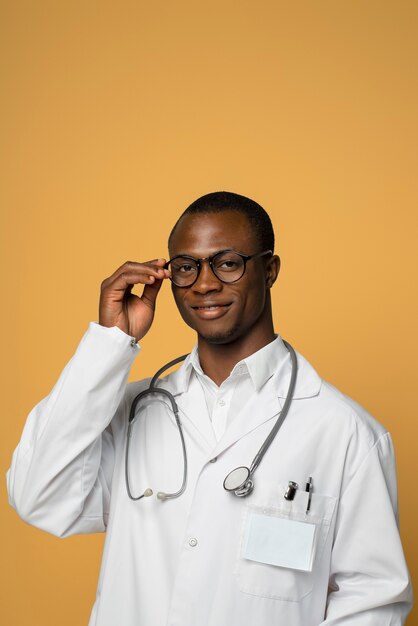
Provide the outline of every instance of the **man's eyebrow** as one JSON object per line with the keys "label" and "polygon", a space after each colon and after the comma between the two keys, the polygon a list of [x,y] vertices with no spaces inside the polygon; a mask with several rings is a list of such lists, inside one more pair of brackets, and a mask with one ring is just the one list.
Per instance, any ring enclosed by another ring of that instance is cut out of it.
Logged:
{"label": "man's eyebrow", "polygon": [[198,257],[193,255],[193,254],[185,252],[176,253],[176,254],[170,257],[172,259],[180,256],[185,257],[190,257],[194,259],[203,258],[213,257],[215,255],[221,252],[235,252],[239,254],[246,254],[234,248],[230,247],[227,248],[221,248],[216,250],[209,254],[202,257]]}

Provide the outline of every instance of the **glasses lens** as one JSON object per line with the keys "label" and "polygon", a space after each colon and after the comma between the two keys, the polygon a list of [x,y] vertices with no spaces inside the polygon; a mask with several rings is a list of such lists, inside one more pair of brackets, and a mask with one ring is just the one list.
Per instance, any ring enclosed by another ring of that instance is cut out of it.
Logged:
{"label": "glasses lens", "polygon": [[212,267],[215,274],[218,278],[224,282],[234,282],[240,278],[241,278],[244,273],[245,269],[244,261],[241,256],[234,252],[230,252],[221,252],[213,257]]}
{"label": "glasses lens", "polygon": [[170,265],[171,273],[171,278],[173,283],[178,286],[188,286],[192,284],[196,279],[198,274],[198,269],[197,265],[195,261],[189,258],[177,257],[171,261]]}

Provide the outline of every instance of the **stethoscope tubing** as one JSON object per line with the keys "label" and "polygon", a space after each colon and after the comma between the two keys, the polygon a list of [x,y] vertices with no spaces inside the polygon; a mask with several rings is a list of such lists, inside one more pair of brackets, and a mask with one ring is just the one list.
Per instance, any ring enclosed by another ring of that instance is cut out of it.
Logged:
{"label": "stethoscope tubing", "polygon": [[288,413],[293,397],[297,376],[297,359],[296,354],[292,346],[287,342],[284,339],[283,342],[289,351],[292,365],[291,370],[291,377],[286,398],[279,416],[276,422],[260,449],[255,456],[250,467],[250,477],[251,477],[261,462],[264,456],[280,429]]}
{"label": "stethoscope tubing", "polygon": [[173,493],[158,492],[157,497],[161,500],[172,499],[180,496],[185,490],[187,482],[188,466],[186,447],[177,404],[172,394],[165,389],[157,387],[158,378],[169,368],[184,360],[188,355],[186,354],[171,361],[159,369],[154,375],[148,388],[136,395],[132,401],[129,415],[125,459],[125,480],[127,492],[130,498],[135,501],[139,500],[146,496],[151,494],[149,489],[142,494],[138,496],[133,495],[130,488],[129,471],[129,453],[132,428],[138,414],[136,410],[137,405],[145,396],[157,393],[162,394],[169,400],[174,414],[181,441],[183,458],[183,473],[182,484],[179,490]]}
{"label": "stethoscope tubing", "polygon": [[[162,373],[178,363],[184,361],[188,355],[186,354],[171,361],[159,369],[152,378],[149,387],[135,396],[132,402],[129,415],[125,459],[125,480],[127,492],[130,499],[137,501],[153,493],[151,489],[147,489],[140,496],[134,496],[131,491],[129,477],[129,453],[132,428],[139,413],[136,413],[136,408],[140,400],[151,394],[163,394],[170,402],[175,418],[181,441],[183,457],[183,475],[182,484],[179,490],[173,493],[158,492],[157,497],[161,500],[172,499],[180,496],[185,490],[187,482],[188,465],[186,447],[177,404],[172,394],[165,389],[157,387],[158,380]],[[280,429],[288,413],[293,397],[297,376],[297,356],[292,346],[287,341],[282,340],[289,352],[291,361],[291,376],[287,394],[281,411],[273,427],[255,456],[249,468],[242,466],[231,471],[224,480],[224,488],[228,491],[234,492],[236,496],[241,497],[248,495],[253,490],[253,482],[252,478],[256,470]],[[246,476],[244,481],[234,487],[226,485],[228,478],[239,470],[245,470]]]}

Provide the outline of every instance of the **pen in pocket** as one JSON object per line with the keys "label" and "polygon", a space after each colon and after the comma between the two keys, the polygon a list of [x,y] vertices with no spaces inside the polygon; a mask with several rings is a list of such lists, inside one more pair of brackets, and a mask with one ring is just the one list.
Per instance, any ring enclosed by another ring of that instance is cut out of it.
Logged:
{"label": "pen in pocket", "polygon": [[308,492],[308,499],[307,504],[306,513],[307,515],[309,511],[311,506],[311,502],[313,489],[313,480],[310,476],[306,485],[305,491]]}

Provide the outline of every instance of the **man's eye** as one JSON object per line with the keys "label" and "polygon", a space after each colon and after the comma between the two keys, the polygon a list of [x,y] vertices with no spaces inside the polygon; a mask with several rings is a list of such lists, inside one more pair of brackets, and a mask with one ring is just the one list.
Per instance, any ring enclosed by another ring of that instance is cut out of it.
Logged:
{"label": "man's eye", "polygon": [[236,261],[232,260],[223,260],[223,261],[218,264],[217,263],[217,268],[220,269],[228,269],[226,270],[235,269],[238,265],[238,263]]}
{"label": "man's eye", "polygon": [[180,272],[186,273],[194,271],[195,267],[192,265],[188,264],[184,264],[179,266],[178,266],[177,270]]}

